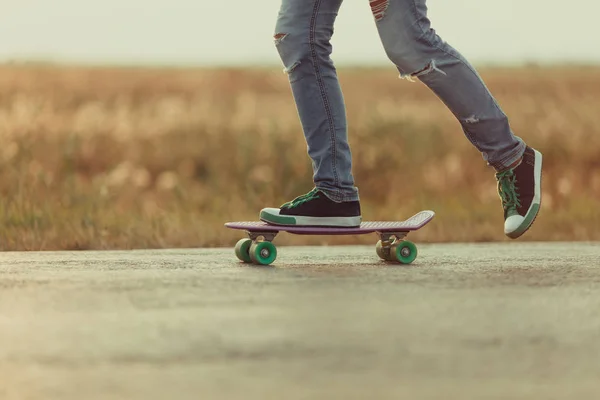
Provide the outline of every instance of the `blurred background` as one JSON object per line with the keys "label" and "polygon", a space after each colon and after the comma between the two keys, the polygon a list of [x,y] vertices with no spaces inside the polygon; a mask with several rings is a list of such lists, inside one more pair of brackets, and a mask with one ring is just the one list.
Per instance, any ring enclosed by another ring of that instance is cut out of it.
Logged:
{"label": "blurred background", "polygon": [[[276,206],[313,188],[310,162],[290,89],[272,40],[280,0],[211,2],[186,0],[106,0],[102,2],[6,0],[0,16],[0,250],[111,249],[170,247],[232,246],[240,235],[223,227],[230,220],[255,220],[261,207]],[[509,117],[514,132],[545,154],[542,212],[522,241],[600,240],[600,35],[595,27],[600,5],[590,0],[562,4],[540,0],[494,2],[477,0],[448,1],[428,0],[429,14],[435,30],[474,64]],[[333,53],[347,103],[354,168],[365,220],[403,219],[424,208],[437,212],[434,222],[412,236],[420,242],[471,241],[504,241],[502,211],[493,172],[464,136],[452,113],[422,84],[401,80],[382,49],[367,0],[344,1],[334,30]],[[280,244],[334,244],[373,243],[373,237],[308,237],[284,235],[277,239]]]}

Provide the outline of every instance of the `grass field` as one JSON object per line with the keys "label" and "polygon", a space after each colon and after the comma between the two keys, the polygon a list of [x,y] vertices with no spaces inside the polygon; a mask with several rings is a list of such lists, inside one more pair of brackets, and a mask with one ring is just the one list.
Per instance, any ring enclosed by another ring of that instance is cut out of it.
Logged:
{"label": "grass field", "polygon": [[[109,249],[172,247],[229,246],[241,235],[222,226],[228,220],[255,219],[263,206],[276,206],[312,188],[310,163],[286,77],[279,68],[244,70],[109,68],[4,65],[0,69],[0,250]],[[361,194],[364,220],[401,219],[423,208],[436,210],[436,220],[412,237],[419,242],[465,241],[503,241],[502,213],[493,172],[463,134],[452,114],[423,84],[399,80],[394,69],[339,69],[348,109],[355,178]],[[514,132],[545,154],[542,210],[534,226],[522,240],[600,240],[600,68],[532,68],[479,70],[510,119]],[[303,237],[281,235],[278,244],[311,244],[372,243],[375,237]]]}

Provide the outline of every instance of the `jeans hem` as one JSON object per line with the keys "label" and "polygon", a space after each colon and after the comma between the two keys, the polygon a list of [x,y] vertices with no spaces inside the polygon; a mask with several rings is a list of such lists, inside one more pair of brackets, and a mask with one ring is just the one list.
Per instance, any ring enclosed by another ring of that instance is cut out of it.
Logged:
{"label": "jeans hem", "polygon": [[515,150],[511,152],[508,156],[497,162],[493,163],[488,163],[499,172],[505,170],[512,165],[523,156],[527,145],[523,142],[521,142],[521,145]]}

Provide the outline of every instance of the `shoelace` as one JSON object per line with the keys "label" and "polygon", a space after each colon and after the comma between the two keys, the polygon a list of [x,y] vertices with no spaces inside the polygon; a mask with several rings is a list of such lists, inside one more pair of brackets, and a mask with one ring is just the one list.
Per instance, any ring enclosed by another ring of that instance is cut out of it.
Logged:
{"label": "shoelace", "polygon": [[307,196],[297,199],[291,203],[288,207],[289,208],[294,208],[304,203],[314,199],[319,198],[319,197],[316,193],[316,191],[309,193]]}
{"label": "shoelace", "polygon": [[516,187],[516,177],[512,169],[497,174],[498,184],[498,192],[505,210],[515,210],[521,206],[519,198],[519,194]]}
{"label": "shoelace", "polygon": [[310,197],[312,200],[312,196],[319,190],[317,188],[313,188],[311,191],[305,194],[299,196],[292,200],[282,205],[280,208],[287,208],[296,207],[296,206],[305,202],[304,198],[305,199]]}

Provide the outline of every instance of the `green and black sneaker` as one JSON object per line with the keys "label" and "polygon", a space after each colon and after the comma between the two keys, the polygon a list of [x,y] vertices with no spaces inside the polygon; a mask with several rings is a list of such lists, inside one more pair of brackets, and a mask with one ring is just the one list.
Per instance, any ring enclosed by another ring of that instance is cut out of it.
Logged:
{"label": "green and black sneaker", "polygon": [[289,226],[311,226],[334,227],[359,227],[362,221],[360,205],[359,201],[343,202],[335,202],[327,197],[324,193],[316,188],[310,191],[310,192],[300,196],[291,201],[284,204],[279,208],[265,208],[260,211],[260,220],[270,224]]}
{"label": "green and black sneaker", "polygon": [[524,153],[523,158],[519,165],[504,171],[496,173],[496,177],[498,184],[498,193],[501,199],[504,210],[504,231],[507,236],[512,239],[516,239],[523,235],[532,225],[539,212],[541,201],[542,159],[542,154],[534,149],[527,147]]}

